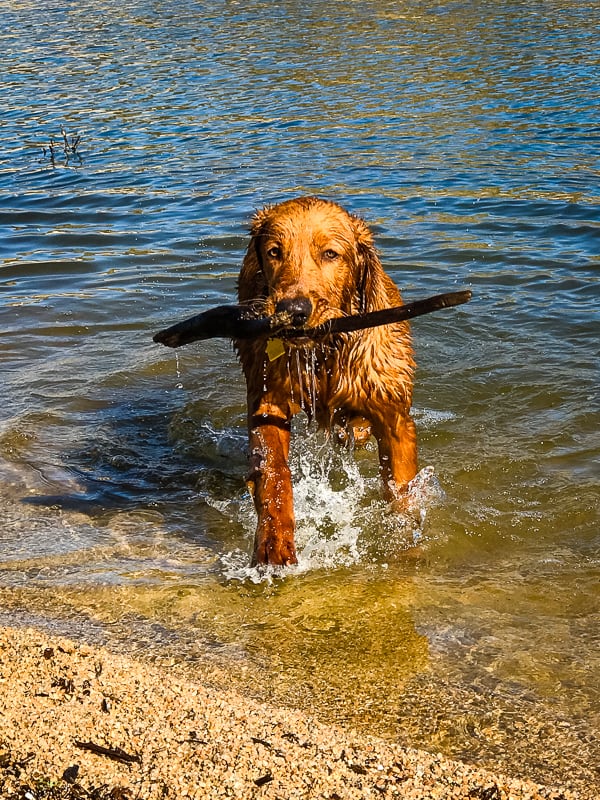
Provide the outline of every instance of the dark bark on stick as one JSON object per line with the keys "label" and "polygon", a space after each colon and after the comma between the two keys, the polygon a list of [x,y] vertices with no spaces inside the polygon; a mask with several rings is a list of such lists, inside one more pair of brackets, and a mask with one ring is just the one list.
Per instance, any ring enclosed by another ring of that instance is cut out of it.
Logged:
{"label": "dark bark on stick", "polygon": [[274,317],[268,317],[262,318],[249,316],[250,312],[246,307],[235,305],[226,305],[213,308],[185,320],[158,333],[153,337],[153,341],[175,348],[200,340],[215,338],[248,339],[257,338],[263,335],[268,335],[277,324]]}
{"label": "dark bark on stick", "polygon": [[[329,334],[349,332],[398,322],[446,308],[462,304],[469,301],[473,295],[469,289],[461,292],[445,293],[399,306],[363,314],[332,319],[316,327],[302,331],[302,336],[317,339]],[[283,338],[287,338],[287,331],[279,334]]]}

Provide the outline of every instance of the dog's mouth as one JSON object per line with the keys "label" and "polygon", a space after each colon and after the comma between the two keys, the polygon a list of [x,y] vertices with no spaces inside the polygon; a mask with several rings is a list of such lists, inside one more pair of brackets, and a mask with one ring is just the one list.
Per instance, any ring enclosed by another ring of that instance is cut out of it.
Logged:
{"label": "dog's mouth", "polygon": [[286,330],[282,332],[282,337],[289,349],[296,349],[303,348],[303,349],[315,347],[317,343],[315,339],[305,335],[300,332],[296,334]]}
{"label": "dog's mouth", "polygon": [[[313,348],[318,345],[326,335],[326,331],[323,327],[330,317],[320,317],[315,321],[311,320],[300,324],[290,324],[286,322],[276,335],[284,341],[288,349],[309,348]],[[318,335],[315,334],[319,331]]]}
{"label": "dog's mouth", "polygon": [[306,335],[304,332],[313,327],[304,322],[301,324],[294,324],[294,320],[289,318],[288,314],[284,312],[283,314],[277,314],[272,317],[275,321],[276,326],[282,326],[276,335],[285,342],[288,349],[292,349],[312,347],[316,344],[315,340]]}
{"label": "dog's mouth", "polygon": [[291,345],[298,345],[303,343],[307,343],[311,340],[304,333],[314,326],[308,325],[305,321],[296,319],[288,312],[283,312],[277,312],[267,318],[270,320],[271,325],[277,336],[283,339]]}

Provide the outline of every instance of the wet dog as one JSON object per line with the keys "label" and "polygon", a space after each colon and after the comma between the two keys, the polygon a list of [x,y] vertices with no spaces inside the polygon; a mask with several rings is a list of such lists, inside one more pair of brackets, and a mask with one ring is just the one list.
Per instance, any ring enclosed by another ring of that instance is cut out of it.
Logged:
{"label": "wet dog", "polygon": [[372,234],[364,222],[333,202],[313,197],[302,197],[260,210],[253,219],[250,241],[239,278],[238,302],[259,308],[261,315],[284,314],[299,336],[289,339],[235,340],[247,384],[250,466],[248,481],[258,516],[252,564],[288,565],[297,563],[294,535],[295,525],[291,475],[288,463],[291,420],[300,410],[348,443],[362,443],[372,435],[377,439],[384,492],[388,499],[400,499],[417,470],[416,430],[410,415],[414,363],[408,322],[397,323],[350,333],[330,335],[317,343],[302,338],[302,330],[341,316],[368,312],[401,305],[401,296],[392,279],[385,273],[375,250]]}

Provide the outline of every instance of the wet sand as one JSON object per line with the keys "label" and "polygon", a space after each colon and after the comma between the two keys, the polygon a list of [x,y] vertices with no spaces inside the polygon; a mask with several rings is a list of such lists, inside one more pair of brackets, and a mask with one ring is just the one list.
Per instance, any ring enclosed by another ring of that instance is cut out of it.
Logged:
{"label": "wet sand", "polygon": [[293,710],[269,707],[227,690],[217,690],[176,677],[168,668],[145,664],[102,649],[75,643],[34,629],[0,628],[0,796],[31,799],[88,797],[117,800],[168,798],[261,798],[270,799],[313,798],[455,798],[493,800],[593,800],[583,794],[559,787],[548,787],[491,772],[328,725]]}

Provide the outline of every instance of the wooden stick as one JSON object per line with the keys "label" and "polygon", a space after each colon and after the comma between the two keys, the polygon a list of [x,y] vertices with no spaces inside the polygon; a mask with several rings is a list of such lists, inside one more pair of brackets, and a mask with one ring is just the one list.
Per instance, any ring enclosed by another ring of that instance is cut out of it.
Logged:
{"label": "wooden stick", "polygon": [[102,746],[90,741],[86,742],[75,740],[74,743],[78,748],[90,751],[96,754],[104,756],[123,763],[141,763],[141,757],[137,754],[130,754],[118,747],[115,748]]}
{"label": "wooden stick", "polygon": [[246,339],[275,336],[286,339],[301,338],[319,339],[332,334],[345,333],[403,321],[411,318],[468,302],[473,294],[469,290],[441,294],[399,306],[368,313],[335,318],[313,328],[296,328],[291,326],[290,314],[282,313],[267,317],[256,317],[252,308],[236,305],[219,306],[201,313],[155,334],[152,341],[175,348],[200,340],[215,338]]}
{"label": "wooden stick", "polygon": [[213,308],[192,317],[154,335],[153,341],[175,348],[196,341],[214,338],[250,339],[268,335],[275,329],[279,329],[289,325],[290,320],[289,315],[274,315],[270,317],[256,317],[250,308],[237,305],[225,305]]}
{"label": "wooden stick", "polygon": [[[471,298],[473,293],[469,290],[441,294],[399,306],[358,315],[331,319],[316,327],[302,331],[301,335],[310,338],[318,339],[329,334],[345,333],[402,321],[439,310],[447,307],[451,307],[468,302]],[[296,334],[285,330],[278,334],[282,338],[292,338]]]}

